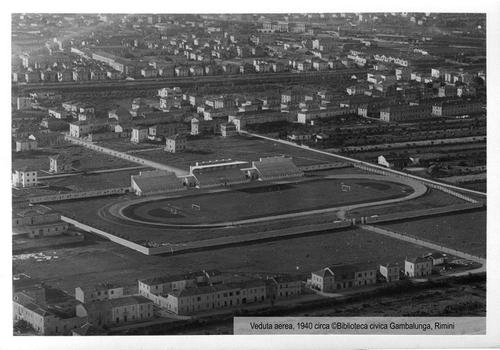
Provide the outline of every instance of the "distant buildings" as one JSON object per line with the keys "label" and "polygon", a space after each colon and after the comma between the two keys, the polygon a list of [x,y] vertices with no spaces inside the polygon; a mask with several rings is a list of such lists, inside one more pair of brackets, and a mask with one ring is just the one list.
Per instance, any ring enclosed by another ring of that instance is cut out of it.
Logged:
{"label": "distant buildings", "polygon": [[423,119],[431,117],[432,107],[430,104],[424,104],[414,105],[403,104],[399,105],[394,105],[384,108],[380,109],[380,120],[388,122],[398,122],[411,121]]}
{"label": "distant buildings", "polygon": [[61,215],[59,213],[41,206],[34,206],[23,209],[17,209],[13,211],[12,224],[14,234],[24,234],[31,238],[36,238],[61,235],[68,230],[69,224],[61,220]]}
{"label": "distant buildings", "polygon": [[176,153],[184,151],[186,148],[187,140],[185,135],[181,134],[174,134],[176,135],[168,136],[166,138],[166,142],[164,150],[171,153]]}

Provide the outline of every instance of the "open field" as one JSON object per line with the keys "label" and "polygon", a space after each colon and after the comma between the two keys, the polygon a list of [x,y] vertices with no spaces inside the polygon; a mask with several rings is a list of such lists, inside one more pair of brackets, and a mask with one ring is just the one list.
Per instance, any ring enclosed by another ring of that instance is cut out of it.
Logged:
{"label": "open field", "polygon": [[203,269],[218,269],[224,272],[251,274],[264,274],[285,273],[298,274],[305,277],[312,271],[333,263],[371,263],[401,261],[407,256],[422,255],[426,250],[420,247],[360,230],[345,230],[312,236],[252,245],[170,256],[147,256],[140,253],[110,242],[97,240],[95,244],[72,248],[44,250],[45,254],[58,257],[41,263],[30,259],[13,261],[14,273],[25,273],[34,278],[39,278],[73,293],[76,286],[83,285],[94,285],[97,281],[131,285],[135,285],[137,279],[169,274],[182,273]]}
{"label": "open field", "polygon": [[[12,164],[13,168],[27,166],[37,171],[49,171],[50,165],[49,156],[60,154],[68,157],[74,161],[79,161],[73,165],[77,170],[86,171],[104,169],[109,169],[133,166],[137,164],[114,157],[90,150],[84,147],[68,144],[51,148],[19,153],[12,152]],[[44,175],[42,172],[38,176]]]}
{"label": "open field", "polygon": [[[305,211],[306,210],[320,209],[351,204],[370,202],[406,196],[413,191],[410,187],[390,182],[372,181],[365,179],[320,179],[312,181],[291,183],[285,184],[269,184],[257,187],[235,189],[231,191],[205,194],[134,204],[124,209],[124,215],[134,219],[152,222],[178,224],[209,223],[240,220],[272,215]],[[349,185],[351,190],[347,192],[342,191],[341,184]],[[191,209],[193,203],[200,206],[200,210]]]}
{"label": "open field", "polygon": [[450,215],[414,220],[398,223],[394,223],[379,225],[400,233],[407,234],[444,245],[451,248],[482,257],[486,257],[486,210],[475,211]]}
{"label": "open field", "polygon": [[131,142],[129,138],[121,138],[117,139],[107,140],[95,142],[95,144],[104,147],[112,149],[117,151],[124,152],[142,150],[154,148],[158,148],[163,149],[165,145],[162,143],[155,142],[157,143],[141,143],[137,144]]}
{"label": "open field", "polygon": [[168,153],[161,150],[155,151],[150,151],[138,153],[141,158],[148,159],[156,162],[168,164],[186,170],[197,161],[204,161],[225,159],[229,159],[243,161],[254,161],[261,157],[284,155],[290,156],[294,159],[295,164],[299,166],[338,161],[340,160],[334,157],[311,152],[294,147],[257,138],[238,135],[226,138],[218,136],[208,138],[199,138],[189,139],[187,143],[187,150],[181,153],[175,154]]}
{"label": "open field", "polygon": [[122,187],[126,187],[130,186],[130,176],[137,174],[142,170],[136,169],[131,170],[117,171],[118,172],[95,174],[85,174],[68,177],[64,177],[47,180],[42,181],[53,188],[62,188],[60,189],[68,188],[77,191],[87,191],[107,188]]}

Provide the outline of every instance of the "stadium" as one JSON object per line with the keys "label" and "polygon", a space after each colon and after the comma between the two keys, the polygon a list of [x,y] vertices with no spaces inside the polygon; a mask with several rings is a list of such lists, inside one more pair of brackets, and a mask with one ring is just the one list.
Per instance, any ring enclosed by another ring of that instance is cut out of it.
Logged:
{"label": "stadium", "polygon": [[[426,187],[418,182],[376,175],[355,173],[354,168],[351,174],[337,174],[335,170],[328,172],[304,172],[294,164],[292,158],[282,157],[267,157],[251,163],[227,160],[199,163],[190,167],[190,172],[181,181],[171,174],[164,174],[162,180],[155,179],[164,191],[161,195],[154,188],[148,187],[151,196],[142,196],[143,192],[137,193],[141,197],[109,206],[109,213],[119,219],[150,226],[170,228],[210,228],[253,224],[319,214],[331,213],[333,219],[343,219],[342,214],[345,210],[366,206],[394,203],[418,197],[426,192]],[[165,185],[168,181],[173,182],[173,186]],[[182,181],[185,187],[179,186]],[[145,175],[144,179],[152,178]]]}

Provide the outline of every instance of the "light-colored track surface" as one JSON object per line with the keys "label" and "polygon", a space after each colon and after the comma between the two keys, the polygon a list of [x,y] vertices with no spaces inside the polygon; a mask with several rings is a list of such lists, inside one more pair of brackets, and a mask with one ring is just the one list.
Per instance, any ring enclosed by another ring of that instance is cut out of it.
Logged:
{"label": "light-colored track surface", "polygon": [[139,199],[115,204],[109,208],[109,212],[113,215],[123,220],[126,220],[141,224],[158,227],[173,228],[214,228],[239,225],[244,225],[260,223],[270,221],[301,217],[336,212],[344,212],[359,208],[380,205],[392,204],[405,201],[411,200],[421,196],[426,193],[427,189],[421,182],[415,181],[409,179],[383,176],[378,175],[356,174],[343,174],[341,175],[330,175],[325,177],[325,179],[339,180],[356,179],[399,183],[408,186],[412,187],[413,191],[412,193],[404,197],[383,200],[372,202],[354,204],[320,209],[308,210],[300,212],[273,215],[241,220],[220,222],[209,224],[172,224],[133,219],[124,215],[123,212],[129,206],[140,203],[144,203],[161,199],[169,199],[179,197],[179,195],[171,196],[158,196]]}

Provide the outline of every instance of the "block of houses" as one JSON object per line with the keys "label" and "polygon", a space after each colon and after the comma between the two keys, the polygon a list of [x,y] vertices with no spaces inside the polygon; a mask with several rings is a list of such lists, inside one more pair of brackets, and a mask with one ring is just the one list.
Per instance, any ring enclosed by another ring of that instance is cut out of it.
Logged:
{"label": "block of houses", "polygon": [[69,172],[73,170],[73,161],[68,157],[62,154],[55,154],[57,155],[49,156],[49,172],[52,173],[62,173]]}
{"label": "block of houses", "polygon": [[222,123],[220,126],[221,134],[223,137],[227,137],[236,135],[237,132],[236,127],[234,124],[230,123]]}
{"label": "block of houses", "polygon": [[419,257],[414,258],[405,258],[405,275],[411,278],[422,278],[429,277],[432,272],[432,260],[427,258]]}
{"label": "block of houses", "polygon": [[185,274],[164,276],[143,279],[138,281],[138,288],[139,294],[151,299],[154,295],[167,293],[176,290],[182,290],[186,288],[201,286],[212,285],[222,283],[223,279],[223,275],[217,270],[204,270]]}
{"label": "block of houses", "polygon": [[108,327],[117,326],[129,323],[143,322],[154,318],[154,310],[152,301],[142,296],[126,296],[124,297],[109,299],[76,305],[76,316],[88,318],[88,322],[99,327]]}
{"label": "block of houses", "polygon": [[38,144],[37,140],[25,139],[19,139],[15,141],[16,145],[15,151],[18,152],[23,152],[37,149]]}
{"label": "block of houses", "polygon": [[176,135],[166,137],[165,146],[164,150],[171,153],[176,153],[184,151],[186,148],[187,143],[187,139],[185,135],[181,134],[174,134]]}
{"label": "block of houses", "polygon": [[400,279],[400,268],[399,264],[395,263],[389,263],[385,264],[381,264],[379,267],[379,273],[384,277],[387,282],[391,282],[396,281]]}
{"label": "block of houses", "polygon": [[267,293],[269,297],[273,299],[277,299],[293,297],[299,296],[302,292],[302,281],[298,278],[287,275],[280,276],[269,277],[267,280],[268,289]]}
{"label": "block of houses", "polygon": [[371,266],[353,265],[332,265],[334,266],[324,268],[318,271],[312,272],[311,277],[308,281],[312,288],[325,292],[330,292],[335,290],[339,290],[362,286],[370,285],[376,283],[376,268]]}
{"label": "block of houses", "polygon": [[131,136],[130,141],[134,143],[139,143],[144,141],[148,139],[148,128],[142,127],[133,127],[131,132]]}
{"label": "block of houses", "polygon": [[[87,318],[78,316],[75,307],[76,302],[71,297],[60,291],[53,288],[48,288],[43,286],[33,286],[35,287],[16,291],[13,296],[13,321],[25,320],[35,331],[38,335],[70,335],[72,330],[80,327],[87,322]],[[50,293],[46,290],[51,289]]]}
{"label": "block of houses", "polygon": [[206,120],[201,119],[197,118],[193,118],[191,121],[191,135],[199,135],[208,134],[212,135],[218,133],[218,132],[220,128],[220,122],[218,119]]}
{"label": "block of houses", "polygon": [[25,234],[32,238],[61,235],[69,229],[69,224],[61,220],[61,215],[57,212],[42,206],[32,206],[25,208],[12,210],[12,230],[14,235],[19,234]]}
{"label": "block of houses", "polygon": [[83,303],[89,303],[106,300],[124,297],[124,287],[117,286],[110,284],[106,283],[102,283],[94,286],[86,287],[75,287],[75,299]]}
{"label": "block of houses", "polygon": [[223,283],[210,285],[191,287],[187,287],[181,290],[175,290],[166,293],[154,295],[153,299],[157,305],[175,314],[182,315],[193,314],[199,312],[235,307],[248,304],[262,302],[268,299],[266,281],[264,280],[248,280],[235,283]]}
{"label": "block of houses", "polygon": [[423,257],[431,260],[433,266],[436,266],[444,264],[445,260],[445,255],[442,253],[438,252],[435,252],[424,255]]}

